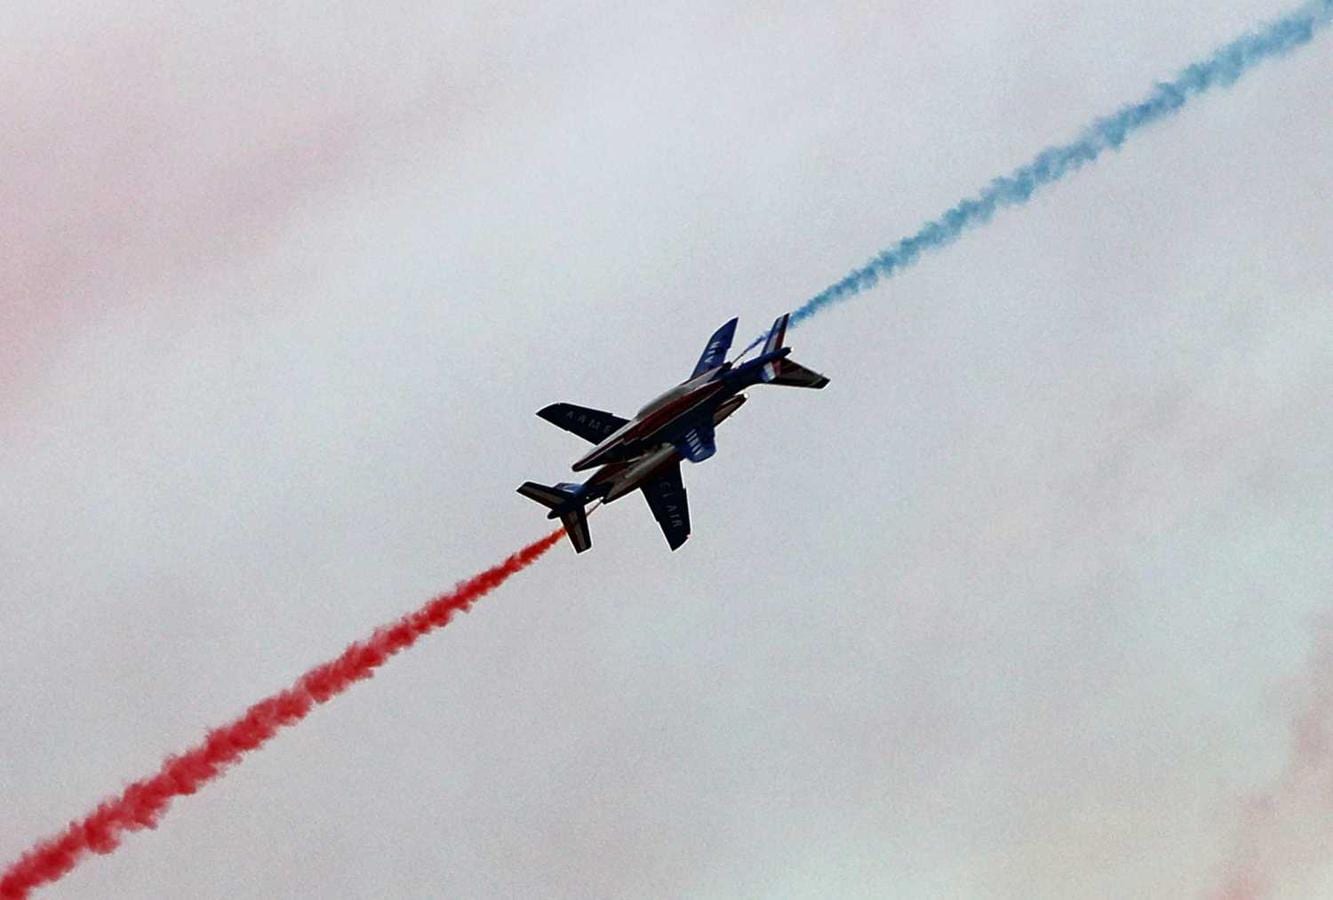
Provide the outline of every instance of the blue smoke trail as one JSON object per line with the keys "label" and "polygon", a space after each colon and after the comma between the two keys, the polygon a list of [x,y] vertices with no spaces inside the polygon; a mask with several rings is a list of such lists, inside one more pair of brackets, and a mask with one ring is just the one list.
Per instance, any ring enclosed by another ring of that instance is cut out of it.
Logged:
{"label": "blue smoke trail", "polygon": [[[956,240],[965,231],[987,223],[1000,208],[1025,204],[1038,188],[1057,182],[1103,155],[1107,150],[1118,150],[1130,136],[1181,109],[1189,99],[1217,87],[1228,87],[1260,62],[1286,54],[1307,43],[1333,19],[1333,0],[1317,0],[1225,45],[1206,58],[1187,67],[1170,81],[1158,83],[1144,100],[1127,106],[1085,128],[1075,141],[1043,150],[1029,163],[993,181],[975,196],[963,201],[813,297],[793,312],[789,325],[794,326],[832,306],[875,286],[878,282],[915,263],[924,250],[940,248]],[[745,353],[763,341],[763,335],[750,344]]]}

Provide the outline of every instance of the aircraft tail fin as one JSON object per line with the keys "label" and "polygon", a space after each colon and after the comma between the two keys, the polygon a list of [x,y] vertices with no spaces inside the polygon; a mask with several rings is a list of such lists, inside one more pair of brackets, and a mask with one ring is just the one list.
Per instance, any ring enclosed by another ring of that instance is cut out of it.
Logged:
{"label": "aircraft tail fin", "polygon": [[517,489],[520,494],[541,504],[551,510],[548,518],[560,518],[567,534],[576,552],[581,553],[589,549],[591,545],[590,534],[585,506],[580,502],[579,485],[563,484],[548,486],[532,482],[526,482]]}
{"label": "aircraft tail fin", "polygon": [[[804,367],[784,356],[764,364],[762,372],[763,381],[772,384],[787,386],[821,389],[829,383],[828,378]],[[763,353],[768,354],[783,349],[790,314],[784,314],[775,321],[768,335],[763,348]]]}
{"label": "aircraft tail fin", "polygon": [[711,337],[693,371],[691,377],[697,376],[724,363],[733,340],[737,325],[737,319],[733,318],[720,327]]}
{"label": "aircraft tail fin", "polygon": [[762,352],[767,354],[784,347],[785,334],[790,317],[790,313],[786,313],[776,319],[766,339]]}
{"label": "aircraft tail fin", "polygon": [[[776,319],[766,339],[762,350],[762,354],[768,354],[783,348],[786,330],[790,314],[783,314]],[[777,377],[777,360],[765,364],[761,372],[763,380],[767,383],[773,383]]]}

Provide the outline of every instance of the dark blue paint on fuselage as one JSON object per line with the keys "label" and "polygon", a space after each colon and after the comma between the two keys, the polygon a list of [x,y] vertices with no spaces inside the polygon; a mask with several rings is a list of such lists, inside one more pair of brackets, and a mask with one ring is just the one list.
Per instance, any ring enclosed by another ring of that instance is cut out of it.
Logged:
{"label": "dark blue paint on fuselage", "polygon": [[660,401],[649,405],[619,435],[614,435],[573,465],[573,470],[578,471],[633,459],[647,448],[665,444],[678,445],[692,429],[711,424],[719,407],[729,399],[752,386],[763,382],[763,367],[789,356],[791,348],[782,347],[735,366],[727,362],[718,367],[711,376],[683,393],[673,396],[673,390],[666,393]]}
{"label": "dark blue paint on fuselage", "polygon": [[[711,424],[716,411],[726,400],[763,381],[762,372],[765,365],[787,356],[791,353],[791,348],[783,347],[771,353],[765,354],[734,367],[728,363],[720,367],[714,378],[701,387],[713,388],[699,403],[691,405],[683,412],[658,428],[656,432],[645,435],[642,441],[648,444],[672,443],[677,444],[693,429]],[[699,394],[705,394],[705,390],[697,389]]]}

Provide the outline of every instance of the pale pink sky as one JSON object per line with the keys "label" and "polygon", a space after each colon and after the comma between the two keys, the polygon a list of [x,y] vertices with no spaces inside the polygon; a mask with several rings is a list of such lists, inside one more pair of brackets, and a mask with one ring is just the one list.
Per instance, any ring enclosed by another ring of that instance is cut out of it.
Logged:
{"label": "pale pink sky", "polygon": [[[1262,70],[877,290],[791,334],[797,358],[834,379],[824,392],[761,392],[720,432],[718,457],[686,471],[695,535],[671,555],[637,500],[597,513],[590,555],[565,549],[169,814],[160,828],[82,866],[49,893],[61,897],[1153,897],[1208,896],[1242,873],[1279,898],[1332,891],[1326,805],[1308,799],[1331,765],[1288,726],[1327,721],[1324,621],[1333,590],[1333,407],[1330,65],[1328,40]],[[0,854],[6,859],[315,662],[540,533],[545,523],[514,486],[564,478],[579,445],[531,414],[556,399],[627,412],[686,374],[711,329],[734,314],[753,332],[982,184],[1284,7],[1264,2],[1022,3],[848,4],[816,9],[576,6],[455,13],[420,7],[46,5],[0,12],[3,241],[11,260],[0,275],[0,737]]]}

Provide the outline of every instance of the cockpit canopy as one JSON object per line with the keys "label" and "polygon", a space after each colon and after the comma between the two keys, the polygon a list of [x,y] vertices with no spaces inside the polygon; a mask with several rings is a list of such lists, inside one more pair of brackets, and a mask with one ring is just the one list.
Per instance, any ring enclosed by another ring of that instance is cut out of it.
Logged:
{"label": "cockpit canopy", "polygon": [[724,372],[730,369],[730,364],[725,363],[721,365],[708,370],[665,392],[647,404],[637,413],[636,418],[641,418],[650,413],[689,393],[702,385],[715,379],[720,372]]}
{"label": "cockpit canopy", "polygon": [[640,418],[685,395],[691,388],[691,383],[685,383],[670,389],[651,401],[639,410],[636,417]]}

